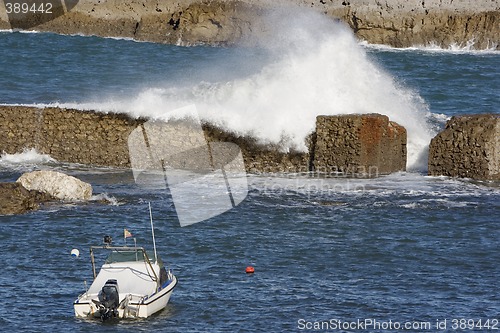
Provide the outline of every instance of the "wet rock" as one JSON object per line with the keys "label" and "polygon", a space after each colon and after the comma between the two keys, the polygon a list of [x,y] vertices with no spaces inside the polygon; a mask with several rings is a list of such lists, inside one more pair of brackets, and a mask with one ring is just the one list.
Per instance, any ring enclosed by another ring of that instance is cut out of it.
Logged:
{"label": "wet rock", "polygon": [[108,114],[70,109],[52,108],[41,108],[18,106],[0,106],[0,151],[12,154],[22,152],[24,148],[35,148],[38,152],[49,155],[58,161],[80,163],[90,165],[98,165],[124,167],[129,166],[129,154],[127,143],[128,135],[142,122],[121,114]]}
{"label": "wet rock", "polygon": [[25,188],[29,190],[33,190],[47,194],[54,198],[65,201],[85,201],[90,199],[92,195],[92,186],[76,178],[59,172],[51,171],[34,171],[22,175],[16,182],[20,184]]}
{"label": "wet rock", "polygon": [[32,191],[26,189],[19,183],[0,183],[0,215],[8,215],[21,214],[29,211],[38,209],[41,203],[54,200],[50,195],[37,191],[32,190]]}
{"label": "wet rock", "polygon": [[203,127],[206,137],[210,144],[221,142],[228,142],[236,144],[241,150],[246,172],[253,173],[301,173],[310,171],[310,152],[305,152],[295,151],[283,152],[278,145],[260,144],[255,138],[238,136],[228,132],[223,131],[206,123]]}
{"label": "wet rock", "polygon": [[447,123],[445,129],[432,139],[429,148],[429,152],[428,171],[429,175],[437,176],[441,175],[455,177],[463,177],[481,180],[500,180],[500,115],[496,114],[484,114],[480,115],[454,116]]}
{"label": "wet rock", "polygon": [[405,128],[389,120],[387,116],[376,114],[361,115],[317,116],[316,139],[313,164],[316,171],[326,173],[363,174],[371,177],[405,170],[407,154],[406,149],[407,137]]}

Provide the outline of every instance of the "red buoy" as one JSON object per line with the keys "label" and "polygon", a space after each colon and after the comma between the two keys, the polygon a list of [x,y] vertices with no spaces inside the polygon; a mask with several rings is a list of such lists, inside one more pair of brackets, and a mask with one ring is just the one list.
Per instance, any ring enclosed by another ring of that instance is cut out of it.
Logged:
{"label": "red buoy", "polygon": [[246,273],[249,274],[253,273],[255,272],[254,267],[250,266],[246,267]]}

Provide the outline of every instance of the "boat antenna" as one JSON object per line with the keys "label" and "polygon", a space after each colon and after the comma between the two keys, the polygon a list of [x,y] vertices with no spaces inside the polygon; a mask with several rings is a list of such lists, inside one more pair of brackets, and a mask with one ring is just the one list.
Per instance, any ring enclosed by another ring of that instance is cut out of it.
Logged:
{"label": "boat antenna", "polygon": [[152,214],[151,204],[152,203],[148,202],[149,207],[150,219],[152,233],[153,245],[155,260],[156,264],[157,262],[157,255],[155,239],[154,230]]}

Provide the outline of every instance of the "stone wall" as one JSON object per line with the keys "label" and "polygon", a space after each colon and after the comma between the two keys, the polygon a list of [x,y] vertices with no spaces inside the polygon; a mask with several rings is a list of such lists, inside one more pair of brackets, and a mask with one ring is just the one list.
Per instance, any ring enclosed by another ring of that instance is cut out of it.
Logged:
{"label": "stone wall", "polygon": [[314,167],[316,171],[327,172],[338,172],[356,174],[365,174],[369,176],[376,176],[406,169],[406,163],[407,153],[406,149],[407,141],[407,136],[405,128],[389,120],[387,116],[376,114],[362,115],[318,116],[316,127],[316,142],[314,152]]}
{"label": "stone wall", "polygon": [[473,115],[452,117],[446,124],[446,128],[430,141],[428,171],[429,175],[437,176],[442,175],[454,177],[466,177],[475,179],[496,180],[500,180],[500,115],[496,114],[488,114],[484,115]]}
{"label": "stone wall", "polygon": [[[352,173],[367,173],[369,169],[381,174],[404,170],[406,165],[406,130],[388,119],[385,115],[350,115],[346,116],[330,117],[322,116],[318,117],[318,131],[307,138],[309,152],[290,151],[286,153],[277,146],[261,145],[253,138],[237,136],[207,124],[203,125],[203,140],[210,142],[230,142],[236,144],[241,150],[246,171],[253,173],[285,172],[289,173],[306,172],[313,170],[324,172],[338,171]],[[131,167],[128,142],[130,134],[141,125],[146,123],[146,119],[133,119],[123,114],[108,114],[70,109],[25,107],[21,106],[0,106],[0,152],[15,153],[21,152],[26,148],[35,148],[41,153],[48,154],[58,161],[106,166]],[[166,147],[170,152],[175,147]],[[159,134],[153,138],[162,138]],[[137,139],[142,140],[140,134]]]}
{"label": "stone wall", "polygon": [[129,167],[127,140],[130,133],[142,121],[132,119],[124,115],[116,114],[108,114],[56,108],[47,108],[41,109],[32,107],[2,106],[0,110],[0,150],[10,154],[20,152],[25,148],[35,148],[41,153],[48,154],[58,161],[70,162],[94,165],[105,165],[123,167]]}
{"label": "stone wall", "polygon": [[[254,138],[239,137],[230,133],[226,132],[207,124],[203,126],[208,141],[223,142],[232,142],[238,145],[242,152],[245,164],[246,172],[257,173],[263,172],[268,173],[287,172],[291,173],[308,172],[311,166],[311,157],[309,152],[300,152],[296,151],[286,152],[281,151],[279,147],[267,146],[259,145]],[[310,141],[309,146],[313,143]]]}

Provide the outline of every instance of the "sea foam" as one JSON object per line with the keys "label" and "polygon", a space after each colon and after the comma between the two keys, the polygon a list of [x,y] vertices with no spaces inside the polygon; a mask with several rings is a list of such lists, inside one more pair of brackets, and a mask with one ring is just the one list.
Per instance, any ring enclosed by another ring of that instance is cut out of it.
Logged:
{"label": "sea foam", "polygon": [[476,49],[474,46],[474,39],[467,41],[464,45],[461,45],[454,43],[447,47],[443,47],[435,43],[430,43],[426,45],[416,45],[408,47],[400,48],[396,48],[388,45],[380,44],[371,44],[365,41],[359,43],[364,47],[370,49],[393,52],[421,52],[425,53],[454,54],[467,54],[480,56],[483,55],[494,54],[494,55],[498,54],[497,47],[499,46],[495,44],[490,44],[488,48],[482,49]]}
{"label": "sea foam", "polygon": [[50,155],[42,154],[38,152],[34,147],[29,149],[24,149],[23,152],[14,154],[2,153],[0,156],[0,165],[27,165],[40,164],[44,164],[52,162],[56,162]]}

